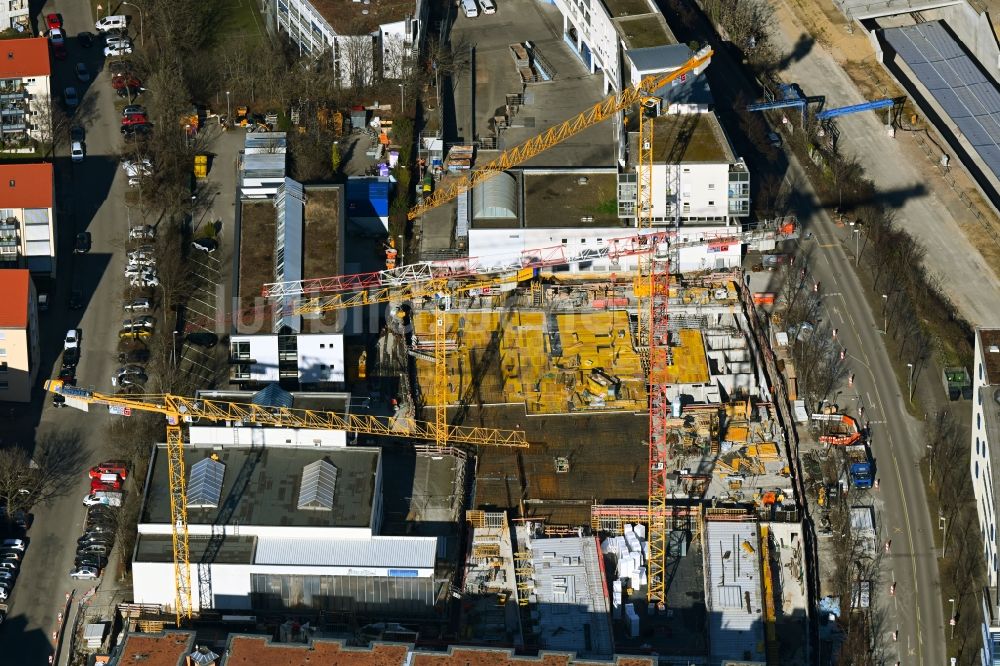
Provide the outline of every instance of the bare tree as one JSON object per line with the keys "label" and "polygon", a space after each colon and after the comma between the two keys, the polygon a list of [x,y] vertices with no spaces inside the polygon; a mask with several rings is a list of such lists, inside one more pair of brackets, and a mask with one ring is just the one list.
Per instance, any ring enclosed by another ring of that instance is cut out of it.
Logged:
{"label": "bare tree", "polygon": [[8,518],[18,511],[29,512],[35,505],[48,503],[68,490],[83,464],[83,454],[80,445],[80,434],[75,431],[64,431],[49,436],[37,442],[33,457],[23,448],[13,447],[0,450],[0,499],[7,508]]}
{"label": "bare tree", "polygon": [[335,37],[336,43],[337,59],[339,63],[340,85],[359,91],[375,83],[375,39],[371,34],[347,35]]}

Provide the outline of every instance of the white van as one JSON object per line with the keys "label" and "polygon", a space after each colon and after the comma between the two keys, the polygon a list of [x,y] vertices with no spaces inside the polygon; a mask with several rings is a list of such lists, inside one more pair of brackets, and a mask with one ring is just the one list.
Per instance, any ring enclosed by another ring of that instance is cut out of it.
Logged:
{"label": "white van", "polygon": [[99,19],[95,24],[95,29],[100,32],[105,32],[112,29],[117,29],[126,28],[127,24],[127,15],[111,15]]}
{"label": "white van", "polygon": [[494,0],[478,0],[481,7],[484,15],[491,15],[495,14],[497,10],[496,5]]}
{"label": "white van", "polygon": [[464,11],[467,18],[474,18],[479,16],[479,7],[476,0],[462,0],[462,6]]}

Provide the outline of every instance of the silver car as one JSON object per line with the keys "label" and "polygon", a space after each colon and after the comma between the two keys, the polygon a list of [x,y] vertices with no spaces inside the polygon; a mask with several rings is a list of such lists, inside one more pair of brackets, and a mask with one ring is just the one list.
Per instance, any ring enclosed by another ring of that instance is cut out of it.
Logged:
{"label": "silver car", "polygon": [[123,305],[123,309],[130,312],[144,312],[152,309],[152,304],[150,298],[137,298],[130,301],[126,301]]}
{"label": "silver car", "polygon": [[155,326],[155,318],[151,316],[142,316],[131,319],[126,319],[123,321],[122,328],[126,329],[137,328],[142,328],[153,329]]}

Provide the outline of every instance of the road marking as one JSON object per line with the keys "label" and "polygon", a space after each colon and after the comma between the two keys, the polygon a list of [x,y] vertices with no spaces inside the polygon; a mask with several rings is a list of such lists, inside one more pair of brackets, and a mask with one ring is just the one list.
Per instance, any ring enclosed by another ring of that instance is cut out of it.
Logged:
{"label": "road marking", "polygon": [[[924,657],[922,649],[923,641],[921,625],[919,582],[917,576],[916,555],[913,540],[913,531],[909,515],[905,491],[903,487],[891,431],[887,427],[886,437],[899,489],[910,553],[910,563],[913,581],[913,601],[916,618],[916,631],[918,639],[918,660],[920,664],[924,664]],[[886,411],[871,368],[860,335],[849,310],[848,315],[856,335],[861,353],[864,357],[863,362],[859,357],[848,355],[862,363],[870,376],[878,403],[878,409],[884,421],[886,417]],[[828,253],[820,253],[828,266],[833,269]],[[830,247],[821,243],[819,247]],[[874,402],[870,402],[872,406],[876,406]],[[834,244],[833,247],[840,247]]]}

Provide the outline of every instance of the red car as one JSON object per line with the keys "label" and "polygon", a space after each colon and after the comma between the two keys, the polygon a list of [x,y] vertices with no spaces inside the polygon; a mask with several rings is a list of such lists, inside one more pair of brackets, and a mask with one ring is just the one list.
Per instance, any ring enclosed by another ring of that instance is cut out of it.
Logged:
{"label": "red car", "polygon": [[127,465],[124,461],[116,460],[109,460],[100,463],[90,470],[89,475],[91,479],[101,479],[102,475],[111,474],[116,475],[122,479],[126,479],[128,475]]}
{"label": "red car", "polygon": [[100,479],[91,479],[91,493],[102,492],[113,492],[120,491],[122,487],[121,480],[115,481],[102,482]]}
{"label": "red car", "polygon": [[146,116],[141,114],[131,114],[123,117],[121,123],[122,126],[135,125],[143,125],[148,124],[148,120]]}
{"label": "red car", "polygon": [[112,79],[112,87],[117,90],[129,87],[127,88],[137,89],[141,87],[142,83],[138,78],[130,75],[120,74],[116,74]]}
{"label": "red car", "polygon": [[57,29],[61,29],[63,26],[63,21],[61,15],[57,13],[51,13],[46,15],[46,23],[49,30]]}

